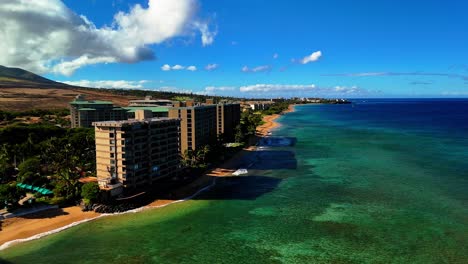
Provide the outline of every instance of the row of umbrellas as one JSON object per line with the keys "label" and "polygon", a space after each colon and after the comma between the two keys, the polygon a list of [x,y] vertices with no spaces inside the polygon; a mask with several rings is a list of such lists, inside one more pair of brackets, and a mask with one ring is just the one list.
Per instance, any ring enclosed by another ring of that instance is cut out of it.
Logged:
{"label": "row of umbrellas", "polygon": [[53,192],[45,188],[40,187],[36,186],[36,187],[34,186],[22,183],[20,183],[16,185],[16,186],[24,189],[34,191],[40,193],[44,195],[52,195],[53,193]]}

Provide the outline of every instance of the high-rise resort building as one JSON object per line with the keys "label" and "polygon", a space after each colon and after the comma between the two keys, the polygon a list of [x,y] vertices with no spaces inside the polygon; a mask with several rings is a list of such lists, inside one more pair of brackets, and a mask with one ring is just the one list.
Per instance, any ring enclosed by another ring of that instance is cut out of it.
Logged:
{"label": "high-rise resort building", "polygon": [[[241,112],[241,108],[240,103],[225,103],[221,102],[221,103],[216,104],[217,131],[218,136],[222,136],[223,140],[227,142],[231,142],[234,140],[236,127],[240,124]],[[214,104],[213,99],[206,99],[206,105],[210,105]]]}
{"label": "high-rise resort building", "polygon": [[177,176],[180,165],[179,146],[179,138],[180,120],[176,118],[151,118],[151,111],[139,110],[135,112],[135,120],[95,122],[96,155],[97,177],[100,188],[103,190],[109,191],[111,196],[116,196],[120,194],[125,190],[133,191],[136,188],[144,187],[142,188],[150,187],[159,180]]}
{"label": "high-rise resort building", "polygon": [[180,150],[182,154],[189,149],[190,151],[199,149],[204,146],[216,143],[217,137],[216,105],[205,105],[195,104],[192,100],[184,102],[174,102],[174,107],[169,108],[169,118],[176,118],[181,119],[180,136]]}
{"label": "high-rise resort building", "polygon": [[108,101],[89,100],[85,100],[85,96],[79,95],[70,103],[71,119],[71,128],[84,127],[91,127],[93,122],[115,120],[113,121],[123,120],[127,120],[127,110],[123,109],[124,108],[114,106],[112,102]]}

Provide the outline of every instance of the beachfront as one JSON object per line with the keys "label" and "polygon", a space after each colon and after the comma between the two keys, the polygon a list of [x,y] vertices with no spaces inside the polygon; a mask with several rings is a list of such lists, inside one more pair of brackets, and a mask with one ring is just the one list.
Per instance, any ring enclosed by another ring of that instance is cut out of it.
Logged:
{"label": "beachfront", "polygon": [[[0,249],[3,249],[13,244],[42,237],[56,231],[60,231],[73,226],[77,224],[93,220],[100,217],[111,216],[107,214],[101,214],[94,212],[83,212],[79,206],[53,209],[22,217],[17,217],[4,220],[2,222],[0,234]],[[181,187],[175,191],[175,198],[170,200],[156,200],[143,208],[143,210],[163,207],[183,200],[196,194],[208,186],[212,186],[217,177],[228,177],[244,163],[244,156],[248,153],[254,151],[256,147],[250,146],[240,151],[233,157],[218,167],[206,173],[202,176],[188,185]],[[262,125],[257,128],[257,136],[267,136],[272,129],[278,128],[280,125],[276,120],[282,115],[276,114],[274,115],[264,116]],[[282,113],[294,112],[294,105],[290,105],[288,109]]]}

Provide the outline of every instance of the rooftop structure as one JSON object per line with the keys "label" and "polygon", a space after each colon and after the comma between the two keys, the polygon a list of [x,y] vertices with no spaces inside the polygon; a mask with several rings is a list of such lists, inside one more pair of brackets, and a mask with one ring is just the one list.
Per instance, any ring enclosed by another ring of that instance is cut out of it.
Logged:
{"label": "rooftop structure", "polygon": [[125,110],[127,110],[127,117],[128,119],[132,119],[135,118],[135,112],[139,110],[147,110],[151,111],[152,115],[151,117],[168,117],[168,111],[169,111],[168,107],[164,107],[158,106],[157,107],[151,106],[137,107],[139,106],[134,106],[130,107],[124,107]]}
{"label": "rooftop structure", "polygon": [[93,122],[99,121],[112,120],[123,120],[127,118],[125,109],[119,107],[115,107],[112,102],[108,101],[90,100],[85,100],[85,97],[79,94],[74,101],[70,102],[71,122],[71,128],[82,127],[91,127]]}
{"label": "rooftop structure", "polygon": [[133,100],[129,101],[129,107],[148,107],[167,106],[172,106],[172,102],[171,100],[161,99],[152,99],[152,97],[150,96],[146,96],[145,99],[143,99]]}

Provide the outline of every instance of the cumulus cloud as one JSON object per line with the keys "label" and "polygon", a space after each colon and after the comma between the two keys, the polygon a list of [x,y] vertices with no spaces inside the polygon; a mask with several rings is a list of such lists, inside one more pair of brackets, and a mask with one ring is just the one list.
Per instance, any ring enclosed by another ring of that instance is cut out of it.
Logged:
{"label": "cumulus cloud", "polygon": [[171,66],[168,64],[166,64],[161,67],[162,72],[163,71],[169,71],[173,70],[175,71],[184,70],[193,71],[197,71],[197,67],[192,65],[187,67],[177,64],[178,65]]}
{"label": "cumulus cloud", "polygon": [[272,67],[271,65],[261,65],[263,66],[259,66],[252,68],[250,68],[247,66],[242,67],[241,71],[244,72],[250,72],[254,73],[259,72],[264,72],[271,71]]}
{"label": "cumulus cloud", "polygon": [[230,86],[218,86],[220,87],[212,86],[207,86],[209,87],[205,87],[205,91],[208,92],[225,91],[233,91],[237,88]]}
{"label": "cumulus cloud", "polygon": [[0,64],[24,68],[39,73],[53,72],[65,75],[70,75],[79,68],[88,65],[102,63],[114,63],[118,62],[131,63],[154,59],[155,55],[150,46],[178,36],[190,36],[195,32],[200,31],[203,46],[212,44],[217,31],[211,31],[208,23],[202,22],[196,17],[197,0],[148,0],[148,6],[144,7],[138,4],[134,5],[128,13],[119,12],[115,15],[111,25],[98,28],[95,24],[83,15],[79,15],[69,8],[60,0],[37,0],[33,1],[17,0],[10,0],[0,5],[0,49],[3,53],[0,57]]}
{"label": "cumulus cloud", "polygon": [[370,94],[371,92],[356,86],[344,86],[324,87],[320,87],[314,84],[304,84],[306,85],[298,84],[257,84],[251,85],[243,86],[239,88],[240,92],[261,97],[289,96],[312,97],[316,96],[321,97],[344,97],[365,96]]}
{"label": "cumulus cloud", "polygon": [[309,64],[307,63],[318,61],[322,55],[322,53],[321,51],[317,51],[305,57],[300,60],[301,64]]}
{"label": "cumulus cloud", "polygon": [[196,71],[197,70],[196,66],[188,66],[186,69],[189,71]]}
{"label": "cumulus cloud", "polygon": [[212,71],[220,67],[219,66],[218,64],[209,64],[205,66],[205,70],[210,71]]}
{"label": "cumulus cloud", "polygon": [[177,87],[173,86],[164,86],[154,89],[153,90],[169,92],[182,93],[189,94],[193,93],[193,90],[182,88]]}
{"label": "cumulus cloud", "polygon": [[131,89],[137,89],[144,88],[144,84],[148,83],[150,81],[144,80],[137,81],[117,80],[101,80],[95,81],[85,80],[82,80],[78,81],[63,81],[63,83],[65,83],[69,85],[85,87],[100,88],[110,88]]}
{"label": "cumulus cloud", "polygon": [[360,92],[360,89],[356,86],[346,87],[348,86],[335,86],[334,89],[334,91],[339,93],[346,94],[352,94],[358,92]]}

